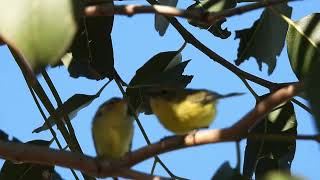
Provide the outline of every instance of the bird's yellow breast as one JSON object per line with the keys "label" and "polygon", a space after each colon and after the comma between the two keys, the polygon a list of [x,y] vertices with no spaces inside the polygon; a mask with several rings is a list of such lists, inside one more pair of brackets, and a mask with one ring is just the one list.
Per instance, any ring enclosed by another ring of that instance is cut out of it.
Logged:
{"label": "bird's yellow breast", "polygon": [[154,113],[158,118],[161,123],[169,130],[174,132],[178,134],[182,134],[186,133],[195,129],[207,127],[211,124],[213,120],[216,113],[215,106],[215,102],[204,104],[197,102],[188,101],[186,100],[182,102],[177,102],[164,100],[160,98],[153,98],[150,100],[150,104]]}
{"label": "bird's yellow breast", "polygon": [[126,112],[123,112],[125,108],[115,108],[115,110],[105,112],[93,122],[92,131],[96,149],[98,156],[103,158],[114,159],[122,157],[126,153],[130,150],[130,146],[133,134],[133,121]]}

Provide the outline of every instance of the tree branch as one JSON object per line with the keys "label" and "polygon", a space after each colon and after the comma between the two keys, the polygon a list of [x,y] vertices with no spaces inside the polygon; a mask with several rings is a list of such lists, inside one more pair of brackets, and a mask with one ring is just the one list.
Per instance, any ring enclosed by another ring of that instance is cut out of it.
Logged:
{"label": "tree branch", "polygon": [[223,18],[241,14],[257,9],[281,3],[291,1],[289,0],[271,0],[267,1],[262,1],[254,3],[239,7],[228,9],[220,12],[210,13],[209,12],[197,9],[184,10],[169,6],[159,5],[148,6],[140,5],[111,5],[107,4],[101,5],[96,5],[90,6],[85,8],[84,12],[86,16],[110,16],[114,14],[132,16],[136,14],[142,14],[151,13],[155,14],[155,13],[167,16],[172,16],[181,17],[185,18],[199,21],[203,23],[212,24],[218,21]]}
{"label": "tree branch", "polygon": [[[98,177],[121,176],[120,171],[124,168],[128,168],[147,159],[163,153],[179,149],[213,143],[232,141],[238,141],[247,137],[250,129],[262,119],[274,108],[280,104],[289,100],[301,91],[302,84],[301,83],[282,88],[273,93],[265,99],[258,103],[253,110],[248,113],[236,123],[228,128],[222,129],[204,130],[181,136],[174,136],[166,138],[164,140],[136,150],[131,153],[126,155],[120,160],[111,162],[109,161],[99,161],[94,158],[76,153],[54,150],[43,147],[31,146],[31,145],[0,141],[0,157],[10,160],[22,162],[36,163],[50,165],[57,165],[79,170],[90,175]],[[314,140],[319,142],[320,136],[310,136],[300,135],[296,136],[292,135],[258,135],[251,135],[247,138],[259,139],[264,138],[269,138],[273,140],[286,141],[293,139]]]}

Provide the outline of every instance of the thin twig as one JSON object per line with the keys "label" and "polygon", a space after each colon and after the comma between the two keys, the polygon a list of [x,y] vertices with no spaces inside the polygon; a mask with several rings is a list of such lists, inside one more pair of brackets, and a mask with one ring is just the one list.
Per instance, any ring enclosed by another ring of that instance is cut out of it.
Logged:
{"label": "thin twig", "polygon": [[294,98],[290,100],[292,101],[292,102],[299,106],[306,111],[312,115],[313,113],[311,109],[307,106],[298,100]]}
{"label": "thin twig", "polygon": [[260,98],[258,95],[253,89],[247,81],[248,80],[243,79],[245,78],[239,77],[244,84],[250,92],[254,97],[257,102],[258,100],[259,102]]}
{"label": "thin twig", "polygon": [[[34,92],[30,86],[31,85],[27,84],[28,88],[39,111],[42,117],[45,121],[46,125],[48,126],[51,133],[57,145],[60,150],[65,150],[62,146],[57,137],[56,138],[56,134],[52,127],[51,128],[50,123],[47,119],[45,114],[42,109],[38,100]],[[73,169],[69,169],[71,170],[71,172],[76,180],[80,180],[79,179],[77,175]]]}

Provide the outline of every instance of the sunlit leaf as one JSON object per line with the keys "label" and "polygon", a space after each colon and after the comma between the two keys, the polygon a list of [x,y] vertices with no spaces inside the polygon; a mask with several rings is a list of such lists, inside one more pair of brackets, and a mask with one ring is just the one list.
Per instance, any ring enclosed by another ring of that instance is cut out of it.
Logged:
{"label": "sunlit leaf", "polygon": [[[62,108],[57,108],[56,111],[58,115],[59,118],[63,120],[64,124],[65,122],[63,117],[63,113],[69,114],[68,115],[69,119],[72,120],[77,114],[80,110],[86,107],[92,103],[93,101],[94,100],[99,97],[101,93],[108,83],[106,83],[95,95],[77,94],[76,94],[71,97],[65,102],[63,103]],[[43,125],[37,128],[32,131],[34,133],[38,133],[49,129],[49,128],[46,123],[43,123]],[[49,122],[50,126],[51,127],[55,125],[56,124],[55,121],[52,116],[49,116],[47,120]],[[63,107],[63,112],[62,110]]]}
{"label": "sunlit leaf", "polygon": [[[244,169],[243,173],[246,177],[251,178],[253,174],[260,177],[265,175],[268,171],[276,169],[277,170],[287,170],[289,171],[295,154],[296,142],[295,140],[287,141],[265,140],[247,139],[247,145],[245,151]],[[266,118],[254,127],[250,134],[268,134],[291,135],[297,135],[297,123],[293,106],[292,102],[287,102],[286,104],[282,105],[275,110],[270,113]]]}
{"label": "sunlit leaf", "polygon": [[[155,30],[160,33],[159,34],[160,36],[164,36],[165,33],[170,23],[167,20],[164,16],[157,14],[155,14]],[[176,7],[178,2],[178,0],[158,0],[158,1],[160,5],[164,5]]]}
{"label": "sunlit leaf", "polygon": [[64,54],[71,43],[76,30],[76,25],[74,17],[74,4],[73,0],[12,0],[8,1],[4,0],[0,0],[1,5],[0,8],[0,19],[1,23],[0,30],[0,34],[7,43],[19,50],[19,51],[29,62],[33,67],[42,66],[56,63]]}
{"label": "sunlit leaf", "polygon": [[[196,9],[204,12],[206,11],[211,13],[218,12],[235,7],[236,7],[237,3],[236,0],[204,0],[202,1],[197,1],[192,5],[187,8],[190,10],[194,10]],[[202,29],[206,29],[210,32],[215,36],[222,38],[220,39],[225,39],[229,37],[231,33],[227,28],[223,29],[221,28],[222,24],[226,21],[226,17],[222,19],[213,24],[206,24],[193,20],[189,20],[189,23],[194,26],[198,27]]]}
{"label": "sunlit leaf", "polygon": [[[284,46],[285,42],[286,33],[288,28],[288,24],[280,17],[271,10],[267,8],[263,12],[259,19],[255,21],[252,27],[247,29],[236,31],[236,38],[240,38],[240,43],[238,49],[237,60],[234,62],[239,65],[251,57],[255,58],[261,71],[262,65],[264,63],[268,65],[268,74],[271,74],[274,70],[276,66],[277,56],[279,56]],[[292,8],[285,3],[283,4],[273,6],[274,10],[288,17],[291,17]]]}

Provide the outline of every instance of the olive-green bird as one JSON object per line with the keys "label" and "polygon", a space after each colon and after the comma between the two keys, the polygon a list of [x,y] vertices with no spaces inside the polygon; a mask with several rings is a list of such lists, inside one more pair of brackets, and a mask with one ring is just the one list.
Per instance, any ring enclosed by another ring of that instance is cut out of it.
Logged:
{"label": "olive-green bird", "polygon": [[215,117],[216,113],[216,106],[217,100],[224,98],[240,95],[243,93],[232,93],[225,95],[221,95],[217,93],[203,89],[186,89],[166,88],[162,88],[164,89],[153,90],[149,92],[150,98],[150,105],[154,114],[155,114],[163,126],[167,129],[177,134],[184,134],[196,129],[203,128],[207,128],[213,121]]}
{"label": "olive-green bird", "polygon": [[124,155],[130,151],[133,134],[133,120],[129,114],[128,111],[127,101],[123,99],[114,97],[102,104],[99,108],[94,117],[92,128],[92,132],[95,146],[98,157],[104,159],[116,159],[120,158]]}

